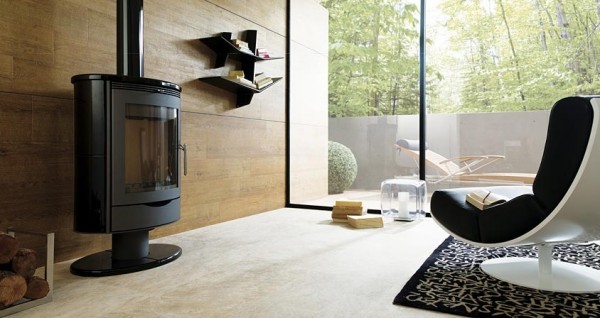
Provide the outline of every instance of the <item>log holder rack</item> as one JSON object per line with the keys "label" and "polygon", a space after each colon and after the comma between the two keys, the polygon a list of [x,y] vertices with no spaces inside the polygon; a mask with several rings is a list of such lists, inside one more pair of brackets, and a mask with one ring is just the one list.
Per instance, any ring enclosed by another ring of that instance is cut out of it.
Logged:
{"label": "log holder rack", "polygon": [[22,299],[13,305],[2,310],[0,310],[0,317],[4,317],[10,315],[53,301],[53,292],[54,288],[53,284],[54,268],[54,241],[55,235],[51,232],[44,233],[13,228],[8,228],[6,232],[10,235],[14,237],[20,234],[41,237],[45,237],[46,243],[46,260],[44,270],[44,279],[48,282],[49,288],[48,294],[42,298],[34,300]]}

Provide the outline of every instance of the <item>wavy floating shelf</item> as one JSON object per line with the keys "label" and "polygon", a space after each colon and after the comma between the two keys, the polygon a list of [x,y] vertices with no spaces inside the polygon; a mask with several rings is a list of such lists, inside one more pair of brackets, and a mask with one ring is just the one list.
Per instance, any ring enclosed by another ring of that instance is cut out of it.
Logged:
{"label": "wavy floating shelf", "polygon": [[[255,62],[281,59],[284,57],[273,57],[265,58],[246,52],[239,50],[231,41],[231,32],[223,32],[216,36],[198,39],[206,46],[216,53],[216,59],[214,64],[214,68],[224,67],[227,59],[230,58],[240,62],[243,71],[247,80],[254,82],[255,70]],[[236,107],[248,105],[252,101],[253,94],[262,92],[283,78],[279,77],[273,78],[273,83],[259,89],[242,84],[225,77],[205,77],[198,80],[228,91],[237,94],[237,98]],[[251,52],[256,51],[256,40],[257,30],[246,30],[244,33],[244,38]]]}
{"label": "wavy floating shelf", "polygon": [[245,85],[229,79],[226,77],[206,77],[200,78],[198,80],[231,92],[237,94],[237,102],[236,104],[238,107],[247,105],[251,102],[252,98],[255,93],[260,93],[265,90],[272,86],[273,84],[282,79],[281,77],[273,78],[273,83],[259,89]]}

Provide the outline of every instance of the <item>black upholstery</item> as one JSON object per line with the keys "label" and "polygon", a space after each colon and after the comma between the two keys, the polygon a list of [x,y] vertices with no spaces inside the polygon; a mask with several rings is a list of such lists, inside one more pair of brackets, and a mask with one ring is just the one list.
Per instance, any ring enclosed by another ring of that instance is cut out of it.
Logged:
{"label": "black upholstery", "polygon": [[586,150],[592,126],[593,110],[588,97],[568,97],[557,102],[551,110],[545,146],[540,166],[532,187],[526,186],[508,186],[488,187],[487,189],[510,198],[508,202],[481,211],[465,202],[465,195],[475,188],[460,188],[435,191],[431,199],[431,214],[438,222],[451,232],[467,240],[482,243],[499,243],[514,239],[528,232],[542,222],[553,210],[564,196],[574,179]]}
{"label": "black upholstery", "polygon": [[553,210],[568,190],[579,168],[587,146],[592,126],[593,110],[588,98],[574,97],[568,97],[557,102],[551,111],[547,137],[543,155],[539,169],[533,184],[533,191],[540,204],[549,212]]}

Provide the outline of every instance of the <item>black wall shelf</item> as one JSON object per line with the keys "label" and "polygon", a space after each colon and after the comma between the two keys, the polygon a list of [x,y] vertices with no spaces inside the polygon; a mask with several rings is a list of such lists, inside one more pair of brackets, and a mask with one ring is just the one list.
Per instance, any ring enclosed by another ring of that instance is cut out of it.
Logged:
{"label": "black wall shelf", "polygon": [[[255,69],[255,62],[282,59],[282,57],[272,57],[266,58],[242,51],[235,46],[232,41],[230,32],[223,32],[215,36],[198,39],[206,46],[216,53],[216,59],[213,68],[217,68],[224,67],[229,58],[239,62],[244,73],[244,78],[254,83]],[[259,89],[236,82],[225,76],[223,77],[209,77],[199,78],[199,80],[209,84],[226,90],[233,93],[237,94],[237,98],[236,107],[248,105],[255,93],[259,93],[268,88],[281,79],[281,77],[273,78],[273,83]],[[249,51],[256,52],[256,44],[257,30],[247,30],[243,32],[243,40],[248,43]]]}
{"label": "black wall shelf", "polygon": [[259,89],[242,84],[236,82],[226,77],[206,77],[204,78],[199,78],[200,81],[204,82],[223,89],[233,93],[237,94],[237,106],[241,106],[248,105],[251,101],[253,94],[262,92],[271,86],[276,82],[282,79],[281,77],[273,78],[273,83]]}

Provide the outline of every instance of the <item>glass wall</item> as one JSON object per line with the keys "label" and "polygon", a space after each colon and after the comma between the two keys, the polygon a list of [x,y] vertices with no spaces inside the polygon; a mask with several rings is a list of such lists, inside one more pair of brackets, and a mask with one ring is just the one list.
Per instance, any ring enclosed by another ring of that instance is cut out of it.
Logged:
{"label": "glass wall", "polygon": [[[535,176],[544,146],[549,110],[556,100],[573,94],[592,94],[599,78],[598,43],[599,4],[592,0],[513,0],[509,5],[503,0],[470,1],[444,0],[427,3],[426,18],[426,179],[429,192],[447,187],[516,184],[530,184]],[[314,145],[311,135],[291,128],[291,175],[297,174],[303,151],[311,150],[314,159],[328,160],[326,182],[322,169],[318,181],[308,188],[319,190],[305,196],[299,184],[290,184],[291,203],[331,206],[337,198],[360,199],[370,208],[379,208],[379,188],[382,181],[393,178],[419,178],[419,26],[420,7],[418,1],[383,0],[371,1],[349,0],[323,0],[320,5],[328,11],[327,94],[326,108],[327,112],[327,142],[334,147],[325,157],[323,139]],[[291,121],[299,105],[290,94]],[[301,150],[294,138],[309,142],[313,148]],[[300,80],[291,69],[290,75],[291,91]],[[299,22],[303,13],[291,6],[291,14]],[[289,58],[293,65],[296,52],[292,48]],[[312,115],[324,116],[322,111]]]}
{"label": "glass wall", "polygon": [[[432,188],[489,184],[530,184],[535,176],[544,147],[549,111],[555,101],[569,95],[595,93],[594,88],[599,78],[597,54],[599,35],[594,26],[599,22],[597,1],[553,0],[498,0],[468,1],[444,0],[427,7],[427,34],[429,39],[427,67],[438,75],[428,83],[428,122],[427,139],[429,147],[428,158],[428,182]],[[438,164],[441,159],[457,157],[462,158],[442,165]]]}

